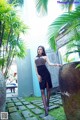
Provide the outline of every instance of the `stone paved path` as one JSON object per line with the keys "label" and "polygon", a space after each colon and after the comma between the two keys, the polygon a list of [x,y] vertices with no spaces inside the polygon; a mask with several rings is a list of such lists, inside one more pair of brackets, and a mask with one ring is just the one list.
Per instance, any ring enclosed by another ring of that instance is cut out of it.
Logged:
{"label": "stone paved path", "polygon": [[[9,115],[9,120],[56,120],[56,118],[52,117],[54,116],[48,115],[46,118],[44,115],[44,109],[43,105],[42,100],[34,100],[30,102],[26,101],[24,98],[20,97],[15,97],[17,98],[7,98],[6,103],[6,110],[8,111]],[[62,104],[61,98],[60,95],[53,95],[55,96],[51,96],[50,101],[50,105],[49,109],[51,110],[59,108]]]}

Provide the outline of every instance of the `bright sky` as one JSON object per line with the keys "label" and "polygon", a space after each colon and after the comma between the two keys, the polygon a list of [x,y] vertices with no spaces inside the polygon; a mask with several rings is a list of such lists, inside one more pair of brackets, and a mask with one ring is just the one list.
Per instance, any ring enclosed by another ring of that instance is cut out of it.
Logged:
{"label": "bright sky", "polygon": [[24,0],[23,16],[23,18],[25,22],[29,27],[30,28],[27,35],[25,36],[24,36],[28,47],[31,48],[36,46],[36,47],[40,45],[42,45],[46,47],[47,49],[49,45],[46,43],[48,43],[47,36],[48,27],[56,17],[62,13],[61,9],[58,3],[57,4],[57,0],[50,0],[48,4],[48,13],[47,15],[42,17],[43,16],[39,16],[36,10],[36,9],[35,5],[34,0]]}

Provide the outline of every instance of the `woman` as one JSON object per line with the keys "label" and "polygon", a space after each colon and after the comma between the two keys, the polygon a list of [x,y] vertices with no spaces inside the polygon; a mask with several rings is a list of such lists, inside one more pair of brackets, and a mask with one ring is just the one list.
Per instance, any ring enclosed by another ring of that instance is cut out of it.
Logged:
{"label": "woman", "polygon": [[[39,82],[41,93],[44,106],[45,112],[45,116],[49,115],[48,114],[49,106],[50,93],[52,86],[50,74],[46,66],[45,65],[46,61],[50,66],[62,66],[59,64],[55,64],[51,63],[46,55],[45,50],[43,46],[39,46],[37,50],[37,55],[35,59],[36,72]],[[47,90],[47,99],[46,101],[45,91],[45,87]]]}

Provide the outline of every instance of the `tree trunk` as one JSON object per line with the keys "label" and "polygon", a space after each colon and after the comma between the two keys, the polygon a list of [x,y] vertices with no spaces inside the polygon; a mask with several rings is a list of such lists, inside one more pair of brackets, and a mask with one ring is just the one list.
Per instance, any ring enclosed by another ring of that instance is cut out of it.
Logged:
{"label": "tree trunk", "polygon": [[4,77],[2,73],[1,72],[0,70],[0,112],[4,112],[5,111],[5,107],[6,97],[6,86]]}

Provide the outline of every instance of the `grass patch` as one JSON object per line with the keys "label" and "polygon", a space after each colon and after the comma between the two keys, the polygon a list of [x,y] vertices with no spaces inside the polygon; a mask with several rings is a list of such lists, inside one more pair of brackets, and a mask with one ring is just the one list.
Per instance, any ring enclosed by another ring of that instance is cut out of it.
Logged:
{"label": "grass patch", "polygon": [[34,100],[42,100],[42,98],[41,97],[37,97],[34,96],[30,97],[25,97],[25,100],[29,102],[33,101]]}
{"label": "grass patch", "polygon": [[56,118],[56,120],[66,120],[64,111],[63,107],[61,107],[50,111],[49,114],[55,117],[53,118]]}

